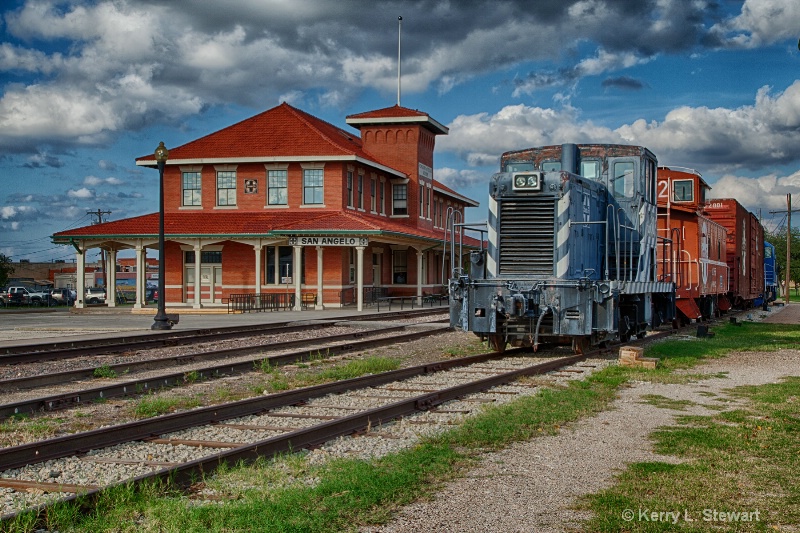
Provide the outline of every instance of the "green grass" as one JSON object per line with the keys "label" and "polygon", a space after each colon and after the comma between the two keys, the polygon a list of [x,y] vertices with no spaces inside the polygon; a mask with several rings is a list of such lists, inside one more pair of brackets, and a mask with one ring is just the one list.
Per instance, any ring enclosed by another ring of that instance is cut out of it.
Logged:
{"label": "green grass", "polygon": [[[660,343],[646,354],[662,358],[662,365],[653,371],[612,366],[560,388],[543,389],[539,394],[489,408],[447,433],[376,461],[340,460],[322,465],[307,463],[303,454],[223,470],[215,483],[231,500],[213,504],[189,505],[186,498],[169,487],[119,488],[103,493],[99,507],[89,516],[67,517],[50,526],[63,531],[198,531],[233,531],[318,532],[355,530],[359,525],[382,523],[400,506],[435,493],[443,481],[463,474],[483,453],[537,436],[555,433],[566,424],[607,408],[623,385],[631,379],[671,383],[704,378],[703,374],[686,372],[704,358],[719,357],[731,348],[750,350],[798,348],[800,333],[789,327],[747,323],[741,326],[718,325],[713,339],[672,340]],[[754,408],[720,412],[708,417],[682,416],[677,427],[660,429],[655,436],[659,452],[679,455],[688,461],[682,464],[644,463],[630,466],[614,487],[587,499],[586,507],[595,511],[597,518],[585,525],[588,531],[668,530],[664,523],[650,529],[650,524],[624,522],[620,517],[624,508],[668,510],[679,503],[708,507],[745,504],[765,509],[764,521],[779,510],[786,523],[800,523],[800,497],[793,483],[800,453],[797,437],[799,384],[796,380],[770,388],[737,389],[736,394],[754,401]],[[312,384],[330,379],[342,379],[385,368],[386,361],[354,361],[323,371],[300,371],[291,379],[272,371],[266,376],[268,386]],[[665,407],[672,406],[663,398],[654,396],[648,400]],[[755,494],[754,500],[746,500],[748,494]]]}
{"label": "green grass", "polygon": [[[586,499],[588,506],[596,516],[585,526],[588,531],[666,531],[672,528],[671,524],[640,520],[639,510],[669,511],[681,510],[680,531],[708,531],[716,527],[726,531],[773,531],[800,523],[800,487],[795,478],[800,465],[800,401],[800,377],[791,377],[780,383],[734,389],[732,395],[748,401],[748,407],[706,416],[679,417],[675,426],[658,429],[652,436],[656,452],[677,457],[686,462],[679,464],[649,462],[630,465],[614,486]],[[748,512],[747,516],[759,521],[724,523],[713,520],[715,512]],[[627,509],[635,511],[634,521],[623,520],[623,512]],[[687,516],[695,522],[685,521]]]}
{"label": "green grass", "polygon": [[107,365],[103,365],[94,369],[93,374],[94,378],[115,378],[117,375],[117,373]]}
{"label": "green grass", "polygon": [[161,397],[145,397],[136,402],[133,411],[136,417],[141,418],[148,418],[174,412],[180,409],[189,409],[201,405],[201,401],[197,398],[191,397],[175,397],[171,398]]}
{"label": "green grass", "polygon": [[185,498],[169,491],[148,489],[140,491],[122,488],[104,493],[99,506],[91,515],[60,525],[61,529],[83,531],[280,531],[317,532],[347,530],[357,524],[378,523],[386,519],[390,511],[425,494],[432,494],[442,480],[458,475],[488,449],[499,449],[513,442],[544,433],[553,433],[561,426],[588,414],[602,410],[614,399],[616,388],[626,379],[622,370],[612,368],[560,390],[548,390],[536,396],[522,398],[510,404],[491,408],[453,431],[377,461],[339,460],[320,466],[309,465],[301,456],[293,456],[292,475],[303,474],[316,480],[316,484],[298,483],[280,484],[281,475],[258,475],[274,461],[262,461],[254,467],[237,467],[224,472],[220,476],[244,479],[246,488],[230,496],[237,498],[220,505],[187,506]]}

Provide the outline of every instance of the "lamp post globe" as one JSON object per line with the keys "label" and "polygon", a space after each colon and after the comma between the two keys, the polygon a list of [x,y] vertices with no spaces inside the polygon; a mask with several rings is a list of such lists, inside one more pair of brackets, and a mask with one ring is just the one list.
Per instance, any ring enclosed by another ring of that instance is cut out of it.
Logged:
{"label": "lamp post globe", "polygon": [[172,324],[166,313],[165,306],[166,295],[165,290],[165,261],[164,242],[165,238],[164,217],[164,169],[169,153],[162,140],[155,151],[154,154],[159,174],[159,237],[158,248],[159,252],[158,283],[158,293],[157,312],[154,318],[154,322],[151,327],[152,330],[168,330],[172,328]]}

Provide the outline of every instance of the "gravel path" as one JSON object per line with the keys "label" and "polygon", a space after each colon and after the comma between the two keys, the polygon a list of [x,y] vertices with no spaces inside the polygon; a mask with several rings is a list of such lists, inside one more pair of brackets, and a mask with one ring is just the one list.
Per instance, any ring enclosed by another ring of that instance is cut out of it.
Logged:
{"label": "gravel path", "polygon": [[[758,385],[776,382],[787,375],[800,376],[800,351],[786,350],[773,353],[736,353],[695,368],[690,372],[712,375],[725,371],[727,377],[715,377],[682,385],[638,382],[622,390],[611,408],[592,418],[582,420],[554,436],[539,437],[490,455],[464,477],[450,482],[430,501],[418,502],[402,509],[393,521],[383,526],[361,528],[362,533],[437,532],[556,532],[581,530],[581,521],[590,516],[573,510],[578,497],[596,492],[613,484],[615,475],[621,472],[629,463],[643,461],[675,462],[676,458],[653,454],[648,435],[659,427],[673,424],[676,416],[689,414],[708,415],[719,412],[703,406],[720,406],[720,397],[727,397],[725,390],[742,385]],[[680,412],[644,403],[643,395],[658,395],[677,400],[688,400],[696,404]]]}

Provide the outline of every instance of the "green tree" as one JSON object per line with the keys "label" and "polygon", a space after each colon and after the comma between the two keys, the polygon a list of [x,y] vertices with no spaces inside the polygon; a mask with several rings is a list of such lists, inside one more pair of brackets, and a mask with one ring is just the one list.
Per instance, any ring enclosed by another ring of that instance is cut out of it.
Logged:
{"label": "green tree", "polygon": [[0,286],[5,286],[8,280],[9,275],[13,274],[14,270],[12,263],[11,258],[3,254],[0,254]]}

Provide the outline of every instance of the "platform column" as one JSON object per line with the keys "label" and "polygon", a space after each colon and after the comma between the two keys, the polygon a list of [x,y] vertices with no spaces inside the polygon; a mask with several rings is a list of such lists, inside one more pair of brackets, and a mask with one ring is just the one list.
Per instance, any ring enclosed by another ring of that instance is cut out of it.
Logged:
{"label": "platform column", "polygon": [[363,287],[364,283],[363,264],[364,252],[365,246],[356,246],[356,255],[357,263],[356,267],[357,289],[356,299],[357,303],[357,311],[363,311]]}
{"label": "platform column", "polygon": [[253,245],[255,256],[255,278],[254,280],[255,294],[261,294],[262,265],[263,247],[264,245],[260,244]]}
{"label": "platform column", "polygon": [[317,254],[317,295],[315,307],[315,310],[323,310],[324,308],[322,294],[323,296],[323,252],[324,248],[321,246],[316,246]]}
{"label": "platform column", "polygon": [[80,250],[76,254],[76,292],[77,294],[75,304],[76,308],[85,308],[85,246],[80,246]]}
{"label": "platform column", "polygon": [[294,266],[293,272],[295,289],[295,304],[293,310],[298,311],[302,310],[301,280],[302,254],[303,246],[294,245],[293,250],[294,256],[293,260]]}
{"label": "platform column", "polygon": [[[202,244],[199,242],[193,246],[194,254],[194,266],[195,270],[194,285],[194,297],[193,308],[198,309],[202,308],[202,301],[201,292],[202,284],[201,284]],[[214,285],[212,281],[210,290],[212,291],[212,302],[213,298]]]}
{"label": "platform column", "polygon": [[422,281],[423,271],[423,255],[424,253],[422,249],[416,247],[417,261],[417,289],[416,293],[417,297],[417,305],[422,307],[422,287],[423,279]]}
{"label": "platform column", "polygon": [[116,262],[117,250],[113,249],[108,251],[106,269],[106,303],[108,307],[116,307]]}
{"label": "platform column", "polygon": [[135,300],[134,309],[141,309],[145,303],[145,286],[146,282],[145,271],[145,247],[141,244],[135,245],[136,265],[135,292]]}

